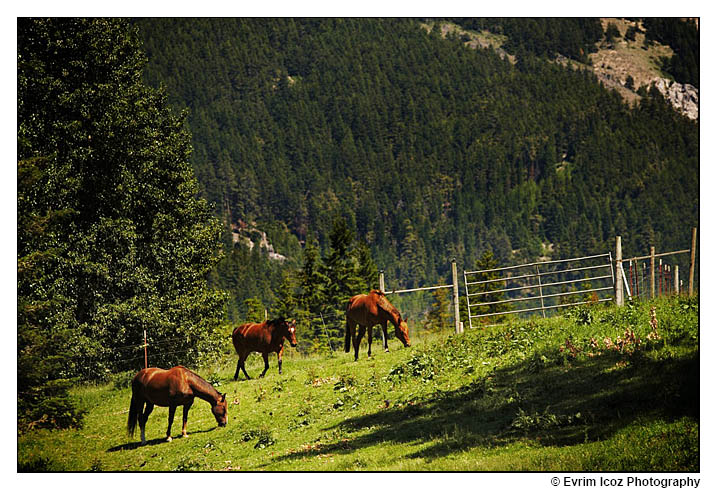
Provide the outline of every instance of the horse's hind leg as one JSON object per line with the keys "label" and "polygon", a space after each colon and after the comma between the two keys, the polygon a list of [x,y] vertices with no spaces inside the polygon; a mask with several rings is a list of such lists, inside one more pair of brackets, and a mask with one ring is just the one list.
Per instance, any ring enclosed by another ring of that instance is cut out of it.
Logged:
{"label": "horse's hind leg", "polygon": [[183,406],[183,416],[182,435],[183,437],[187,437],[187,426],[188,414],[191,407],[193,403],[193,399],[191,401]]}
{"label": "horse's hind leg", "polygon": [[141,443],[142,445],[146,444],[145,429],[146,423],[152,411],[153,411],[154,405],[152,402],[146,401],[144,412],[139,416],[139,423],[141,434]]}
{"label": "horse's hind leg", "polygon": [[241,357],[238,360],[236,370],[234,376],[234,381],[237,381],[238,379],[238,375],[242,364]]}
{"label": "horse's hind leg", "polygon": [[248,374],[245,368],[245,362],[248,356],[248,353],[244,352],[242,352],[239,356],[238,366],[238,370],[240,367],[245,376],[247,380],[251,379],[251,378]]}
{"label": "horse's hind leg", "polygon": [[355,361],[359,360],[358,359],[358,355],[360,344],[366,330],[366,326],[359,325],[358,331],[356,337],[353,338],[353,342],[355,354]]}
{"label": "horse's hind leg", "polygon": [[267,352],[263,352],[262,355],[265,364],[264,369],[259,378],[263,378],[266,373],[267,372],[269,367],[269,363],[268,359],[269,353]]}
{"label": "horse's hind leg", "polygon": [[170,405],[169,408],[168,425],[167,430],[166,439],[167,443],[172,441],[171,433],[171,429],[175,415],[176,409],[177,406],[173,405]]}

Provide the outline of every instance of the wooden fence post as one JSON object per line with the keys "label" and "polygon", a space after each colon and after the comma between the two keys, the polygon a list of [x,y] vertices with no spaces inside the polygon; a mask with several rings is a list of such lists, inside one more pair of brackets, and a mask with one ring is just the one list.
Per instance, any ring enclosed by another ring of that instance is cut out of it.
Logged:
{"label": "wooden fence post", "polygon": [[458,279],[456,259],[454,257],[451,262],[453,290],[454,317],[455,323],[455,332],[459,335],[462,331],[459,308],[459,294]]}
{"label": "wooden fence post", "polygon": [[623,295],[623,280],[621,262],[622,264],[622,258],[621,237],[616,235],[616,265],[615,270],[616,274],[615,293],[615,301],[617,306],[624,306]]}
{"label": "wooden fence post", "polygon": [[[384,270],[380,270],[379,273],[379,288],[381,292],[385,292],[385,291]],[[382,337],[382,343],[383,345],[386,341],[383,329],[380,329],[380,330]]]}
{"label": "wooden fence post", "polygon": [[144,330],[144,356],[145,368],[148,368],[147,347],[147,341],[146,330]]}
{"label": "wooden fence post", "polygon": [[689,274],[689,285],[688,289],[689,291],[689,295],[693,295],[694,281],[695,261],[696,245],[697,233],[697,229],[695,226],[692,230],[692,239],[691,254]]}
{"label": "wooden fence post", "polygon": [[650,273],[651,281],[651,299],[655,298],[656,294],[655,287],[656,287],[655,280],[655,246],[651,246],[650,251],[650,263],[651,275]]}
{"label": "wooden fence post", "polygon": [[679,287],[679,267],[678,265],[674,265],[674,292],[677,296],[680,292]]}

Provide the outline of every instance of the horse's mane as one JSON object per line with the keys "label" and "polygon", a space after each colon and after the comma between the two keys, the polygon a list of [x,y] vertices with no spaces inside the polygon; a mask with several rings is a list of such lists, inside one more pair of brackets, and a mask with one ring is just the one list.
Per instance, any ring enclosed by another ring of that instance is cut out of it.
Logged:
{"label": "horse's mane", "polygon": [[389,313],[393,316],[400,322],[402,318],[400,312],[390,303],[383,292],[379,290],[373,290],[369,293],[378,293],[379,297],[377,304],[384,310]]}
{"label": "horse's mane", "polygon": [[190,375],[192,382],[202,390],[209,394],[213,394],[222,395],[214,387],[213,385],[194,372],[186,368],[185,367],[186,372]]}

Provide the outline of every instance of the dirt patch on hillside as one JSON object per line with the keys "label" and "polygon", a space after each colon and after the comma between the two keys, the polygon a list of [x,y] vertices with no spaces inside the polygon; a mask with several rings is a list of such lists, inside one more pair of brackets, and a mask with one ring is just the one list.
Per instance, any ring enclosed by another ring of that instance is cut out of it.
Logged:
{"label": "dirt patch on hillside", "polygon": [[[642,86],[649,86],[659,78],[670,78],[660,70],[661,58],[673,56],[673,52],[670,47],[656,43],[645,44],[645,33],[641,22],[618,18],[600,18],[604,33],[610,22],[618,28],[619,36],[610,42],[603,40],[597,44],[598,51],[589,55],[591,65],[583,64],[560,55],[556,58],[556,62],[579,69],[591,70],[605,87],[616,90],[626,102],[632,105],[640,101],[640,96],[635,92]],[[494,34],[488,31],[479,32],[466,30],[455,24],[448,22],[442,22],[439,27],[442,38],[452,34],[460,37],[466,45],[475,49],[482,48],[491,48],[503,57],[507,58],[513,63],[517,62],[515,56],[508,54],[502,47],[507,40],[506,36]],[[636,27],[635,40],[625,40],[625,34],[630,27]],[[434,27],[435,22],[422,23],[422,27],[429,33]],[[632,79],[632,88],[630,87],[629,75]]]}
{"label": "dirt patch on hillside", "polygon": [[[465,30],[456,24],[448,22],[444,22],[440,24],[440,32],[442,37],[445,38],[450,34],[460,36],[463,40],[465,45],[474,49],[485,49],[490,48],[497,52],[502,58],[508,58],[512,63],[516,63],[516,57],[507,53],[502,47],[507,40],[507,36],[492,33],[488,31],[477,31]],[[434,28],[434,22],[420,24],[428,33]]]}
{"label": "dirt patch on hillside", "polygon": [[[604,42],[599,43],[597,52],[589,55],[593,65],[592,69],[597,76],[607,87],[614,88],[630,103],[634,102],[640,98],[634,91],[644,85],[649,86],[656,77],[666,78],[660,69],[661,57],[672,57],[673,53],[670,47],[653,43],[649,46],[644,46],[645,36],[641,23],[617,18],[601,18],[604,32],[609,23],[613,23],[618,29],[620,36],[610,43]],[[638,27],[634,41],[629,41],[625,39],[626,32],[630,26]],[[633,90],[626,88],[626,81],[629,75],[633,78]]]}

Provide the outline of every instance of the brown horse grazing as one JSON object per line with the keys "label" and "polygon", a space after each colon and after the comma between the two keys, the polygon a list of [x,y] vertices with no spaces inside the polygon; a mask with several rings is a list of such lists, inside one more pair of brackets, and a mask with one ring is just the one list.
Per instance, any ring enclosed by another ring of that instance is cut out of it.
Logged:
{"label": "brown horse grazing", "polygon": [[240,367],[247,379],[251,378],[247,373],[245,367],[245,360],[251,352],[260,352],[263,357],[265,366],[260,378],[265,375],[269,367],[268,356],[270,352],[277,352],[279,373],[282,374],[282,355],[284,347],[284,340],[287,339],[292,347],[297,347],[296,330],[296,320],[287,321],[283,319],[275,319],[258,323],[245,323],[235,328],[232,334],[232,340],[236,351],[239,357],[234,377],[237,381]]}
{"label": "brown horse grazing", "polygon": [[[358,359],[359,346],[364,333],[368,328],[368,356],[371,356],[372,330],[374,325],[381,325],[384,336],[384,348],[388,353],[387,330],[387,322],[391,322],[395,328],[395,334],[405,347],[410,346],[407,322],[398,311],[388,300],[383,292],[379,290],[373,290],[368,294],[360,294],[351,298],[347,304],[346,313],[345,353],[350,351],[350,340],[353,344],[355,353],[355,360]],[[359,328],[357,335],[356,331],[357,324]]]}
{"label": "brown horse grazing", "polygon": [[196,374],[182,366],[177,366],[167,370],[156,368],[146,368],[137,373],[132,381],[132,394],[127,425],[128,435],[133,436],[138,421],[140,427],[142,445],[146,444],[145,435],[145,426],[149,416],[155,405],[169,408],[169,417],[166,440],[172,442],[171,429],[177,406],[183,405],[183,417],[182,436],[187,437],[187,419],[189,410],[197,396],[211,404],[214,417],[220,427],[226,426],[227,420],[227,403],[225,398],[226,394],[221,394],[208,382]]}

